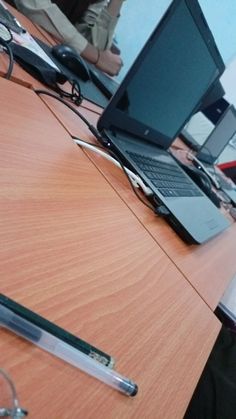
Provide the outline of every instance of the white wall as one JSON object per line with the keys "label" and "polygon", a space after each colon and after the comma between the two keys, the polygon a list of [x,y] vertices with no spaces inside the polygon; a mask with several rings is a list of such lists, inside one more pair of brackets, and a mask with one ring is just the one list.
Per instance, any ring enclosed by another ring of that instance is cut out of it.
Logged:
{"label": "white wall", "polygon": [[[226,93],[226,99],[236,107],[236,57],[229,65],[226,69],[224,73],[221,78],[221,81]],[[235,39],[236,37],[236,26],[235,28]]]}
{"label": "white wall", "polygon": [[[157,24],[168,7],[173,0],[127,0],[123,5],[121,13],[121,17],[116,32],[116,38],[119,46],[122,52],[122,57],[124,61],[124,67],[119,78],[121,80],[127,70],[130,66],[149,35]],[[218,47],[226,64],[228,64],[236,55],[236,0],[198,0],[201,6],[216,41]]]}

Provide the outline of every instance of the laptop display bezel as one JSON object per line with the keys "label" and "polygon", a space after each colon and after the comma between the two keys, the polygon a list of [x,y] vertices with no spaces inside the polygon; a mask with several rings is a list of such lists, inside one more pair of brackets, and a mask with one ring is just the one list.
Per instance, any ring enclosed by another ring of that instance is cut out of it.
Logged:
{"label": "laptop display bezel", "polygon": [[171,144],[177,136],[195,110],[197,110],[201,104],[201,101],[207,92],[204,92],[204,96],[200,98],[194,109],[190,109],[186,119],[182,122],[173,136],[169,137],[132,118],[117,107],[119,101],[123,95],[134,75],[142,64],[143,59],[148,53],[156,39],[168,23],[169,20],[175,11],[182,2],[184,2],[188,8],[199,31],[212,57],[216,64],[217,70],[209,86],[209,90],[215,81],[223,72],[225,68],[224,63],[218,50],[211,32],[207,24],[197,0],[174,0],[151,35],[147,42],[140,53],[113,97],[99,119],[97,125],[99,131],[106,130],[114,131],[117,129],[135,136],[138,138],[157,144],[164,149],[168,149]]}
{"label": "laptop display bezel", "polygon": [[[201,162],[213,165],[216,161],[235,133],[236,131],[236,110],[234,106],[230,105],[223,114],[219,120],[217,124],[207,138],[198,151],[196,156]],[[217,156],[213,156],[208,150],[208,145],[211,140],[212,142],[212,136],[214,139],[214,137],[217,133],[218,129],[219,129],[221,124],[227,116],[230,111],[233,115],[235,119],[235,131],[231,136],[224,140],[221,149],[217,154]]]}

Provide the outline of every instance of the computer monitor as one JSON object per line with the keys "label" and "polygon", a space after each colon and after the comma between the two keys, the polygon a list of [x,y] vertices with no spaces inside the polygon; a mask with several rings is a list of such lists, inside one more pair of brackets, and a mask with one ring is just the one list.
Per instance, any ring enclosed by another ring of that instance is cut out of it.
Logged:
{"label": "computer monitor", "polygon": [[230,106],[230,103],[223,97],[214,102],[209,106],[203,109],[202,112],[214,125],[216,125],[221,117],[229,106]]}
{"label": "computer monitor", "polygon": [[224,97],[225,93],[225,91],[220,81],[221,80],[217,80],[210,88],[208,92],[203,98],[201,105],[201,109],[199,109],[199,111],[201,110],[202,111],[217,102]]}
{"label": "computer monitor", "polygon": [[211,86],[208,93],[204,96],[201,106],[202,107],[198,110],[200,111],[215,125],[217,124],[221,117],[225,112],[229,105],[228,101],[224,98],[225,94],[225,91],[219,79]]}
{"label": "computer monitor", "polygon": [[[228,101],[224,97],[218,98],[215,102],[211,103],[217,96],[214,88],[214,93],[211,88],[210,91],[209,96],[203,100],[203,106],[201,106],[200,112],[194,113],[189,120],[186,126],[182,130],[179,136],[183,141],[187,145],[193,150],[198,151],[203,143],[222,117],[222,116],[230,105]],[[205,104],[208,104],[208,107],[204,107]],[[219,89],[219,93],[224,90]],[[219,85],[216,89],[218,90]]]}
{"label": "computer monitor", "polygon": [[[117,92],[113,97],[110,103],[109,109],[114,109],[110,123],[126,131],[153,142],[153,138],[158,138],[158,144],[166,148],[170,145],[191,116],[201,105],[203,98],[213,83],[217,80],[224,70],[224,64],[197,0],[174,0],[171,5],[154,31],[126,76]],[[106,114],[106,122],[110,117]]]}
{"label": "computer monitor", "polygon": [[215,127],[199,150],[196,156],[199,160],[209,164],[214,164],[219,156],[227,145],[236,132],[236,111],[233,105],[230,105],[227,109]]}

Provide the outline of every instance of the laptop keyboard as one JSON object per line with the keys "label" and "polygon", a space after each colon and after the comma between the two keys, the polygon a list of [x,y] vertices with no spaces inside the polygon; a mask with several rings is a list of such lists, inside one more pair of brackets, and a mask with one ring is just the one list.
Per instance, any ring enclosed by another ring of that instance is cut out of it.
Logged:
{"label": "laptop keyboard", "polygon": [[132,152],[127,151],[127,153],[137,165],[153,184],[161,193],[164,197],[185,197],[200,196],[203,194],[201,192],[183,172],[175,165],[163,162],[158,161],[152,158]]}

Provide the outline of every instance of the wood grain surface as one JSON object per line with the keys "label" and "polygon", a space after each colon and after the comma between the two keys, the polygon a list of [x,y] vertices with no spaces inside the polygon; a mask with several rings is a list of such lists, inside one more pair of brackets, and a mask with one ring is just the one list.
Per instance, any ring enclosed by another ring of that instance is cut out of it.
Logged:
{"label": "wood grain surface", "polygon": [[[213,311],[215,309],[224,291],[236,272],[235,244],[236,236],[236,224],[231,218],[231,227],[226,230],[221,234],[203,245],[191,245],[185,244],[165,221],[157,217],[141,203],[138,200],[131,189],[123,173],[112,164],[94,153],[89,152],[90,158],[134,213],[140,222],[183,274]],[[77,136],[88,141],[96,143],[95,139],[89,132],[85,125],[80,122],[79,118],[62,104],[50,98],[42,97],[54,114],[71,135]],[[81,111],[88,120],[96,126],[98,116],[94,113],[81,108]]]}
{"label": "wood grain surface", "polygon": [[126,418],[181,419],[221,326],[210,310],[116,192],[86,155],[72,142],[68,134],[45,105],[31,90],[10,82],[0,79],[1,98],[0,127],[0,291],[22,304],[107,352],[115,357],[118,371],[138,383],[140,390],[136,398],[130,399],[12,334],[0,328],[0,365],[10,372],[15,382],[22,405],[29,409],[30,417],[35,419],[104,418],[109,419]]}

